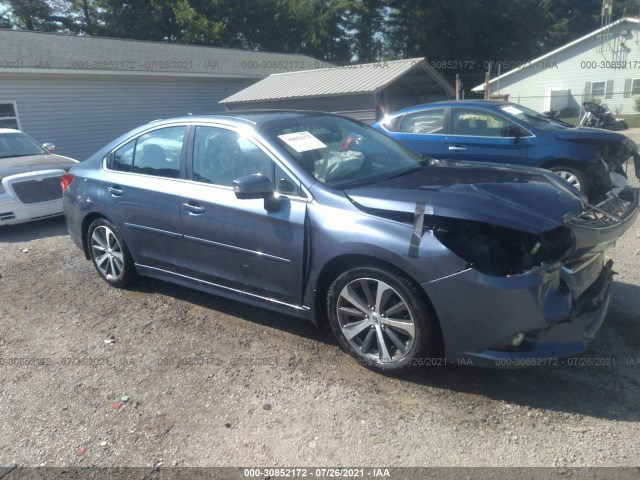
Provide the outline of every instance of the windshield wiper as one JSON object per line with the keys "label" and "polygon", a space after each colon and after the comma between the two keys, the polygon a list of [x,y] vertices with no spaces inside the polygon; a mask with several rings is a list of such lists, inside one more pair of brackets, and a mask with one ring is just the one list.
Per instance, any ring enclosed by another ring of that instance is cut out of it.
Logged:
{"label": "windshield wiper", "polygon": [[397,178],[402,177],[421,170],[425,168],[426,165],[422,164],[421,165],[404,170],[391,175],[391,176],[385,178],[384,181],[388,181]]}

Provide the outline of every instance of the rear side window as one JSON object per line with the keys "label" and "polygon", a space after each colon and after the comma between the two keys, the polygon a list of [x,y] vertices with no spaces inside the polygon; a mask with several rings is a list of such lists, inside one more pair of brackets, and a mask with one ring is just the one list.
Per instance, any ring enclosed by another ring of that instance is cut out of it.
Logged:
{"label": "rear side window", "polygon": [[112,166],[113,170],[171,178],[178,178],[180,174],[180,163],[184,141],[185,127],[171,127],[155,130],[139,137],[122,146],[113,152]]}
{"label": "rear side window", "polygon": [[400,128],[400,132],[418,134],[444,134],[444,117],[445,111],[443,107],[442,109],[433,109],[414,113],[406,115],[403,119]]}

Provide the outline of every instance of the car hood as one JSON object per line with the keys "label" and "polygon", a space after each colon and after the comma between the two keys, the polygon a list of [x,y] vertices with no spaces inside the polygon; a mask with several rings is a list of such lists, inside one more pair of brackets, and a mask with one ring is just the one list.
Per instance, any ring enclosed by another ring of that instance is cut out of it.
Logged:
{"label": "car hood", "polygon": [[55,169],[62,169],[67,170],[73,165],[77,163],[75,159],[53,154],[42,154],[36,155],[4,158],[0,159],[0,177],[4,177],[16,174]]}
{"label": "car hood", "polygon": [[624,135],[604,129],[585,127],[576,127],[555,131],[554,133],[557,138],[570,141],[574,140],[577,141],[613,141],[620,142],[626,139]]}
{"label": "car hood", "polygon": [[392,212],[403,214],[414,214],[419,206],[424,205],[424,214],[483,222],[531,233],[539,233],[564,225],[567,217],[580,215],[586,199],[554,175],[541,169],[509,167],[479,162],[445,161],[432,161],[430,165],[410,174],[365,187],[348,189],[345,194],[360,208],[384,216],[393,216]]}

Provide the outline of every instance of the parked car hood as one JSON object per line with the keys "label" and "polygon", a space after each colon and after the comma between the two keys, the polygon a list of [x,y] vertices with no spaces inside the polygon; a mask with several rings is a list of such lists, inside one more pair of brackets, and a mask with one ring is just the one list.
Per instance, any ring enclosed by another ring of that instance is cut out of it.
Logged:
{"label": "parked car hood", "polygon": [[570,141],[574,140],[579,141],[622,141],[626,138],[624,135],[604,129],[588,127],[576,127],[574,128],[569,128],[555,131],[554,133],[557,138]]}
{"label": "parked car hood", "polygon": [[62,169],[67,170],[78,161],[63,156],[52,154],[40,154],[38,155],[23,156],[4,158],[0,158],[0,177],[4,177],[17,174],[31,172],[56,169]]}
{"label": "parked car hood", "polygon": [[577,216],[582,212],[586,199],[556,176],[542,169],[525,168],[477,162],[447,161],[433,161],[430,165],[412,173],[366,187],[347,189],[346,194],[359,207],[371,211],[414,214],[417,205],[423,204],[425,214],[483,222],[531,233],[539,233],[564,225],[567,216]]}

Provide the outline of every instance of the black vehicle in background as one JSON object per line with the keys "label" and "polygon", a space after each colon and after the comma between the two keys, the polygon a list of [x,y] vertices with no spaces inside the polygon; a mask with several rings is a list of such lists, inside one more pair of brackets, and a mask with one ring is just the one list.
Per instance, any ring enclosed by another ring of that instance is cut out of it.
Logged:
{"label": "black vehicle in background", "polygon": [[615,118],[606,104],[601,105],[591,102],[583,102],[583,112],[580,119],[580,126],[600,128],[616,131],[625,130],[629,128],[627,123],[621,118]]}

